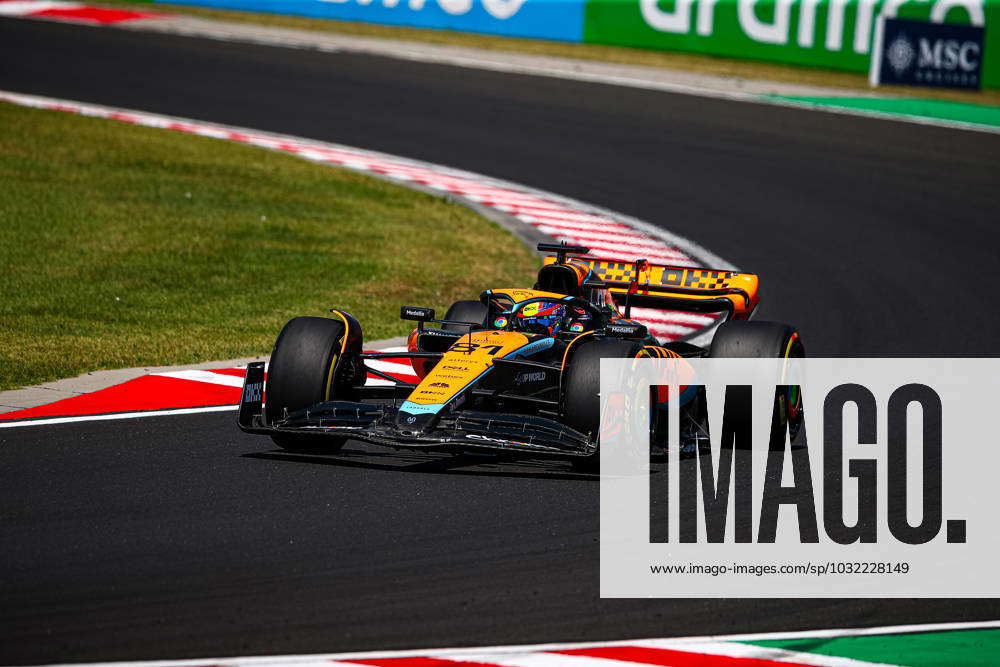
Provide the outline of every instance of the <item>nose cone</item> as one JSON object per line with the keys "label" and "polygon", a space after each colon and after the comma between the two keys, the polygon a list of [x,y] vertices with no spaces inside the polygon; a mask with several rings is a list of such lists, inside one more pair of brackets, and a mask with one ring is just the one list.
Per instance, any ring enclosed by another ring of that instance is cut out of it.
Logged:
{"label": "nose cone", "polygon": [[395,425],[397,429],[404,434],[421,435],[433,429],[438,420],[438,410],[443,406],[437,405],[433,406],[416,404],[409,401],[405,401],[396,416]]}

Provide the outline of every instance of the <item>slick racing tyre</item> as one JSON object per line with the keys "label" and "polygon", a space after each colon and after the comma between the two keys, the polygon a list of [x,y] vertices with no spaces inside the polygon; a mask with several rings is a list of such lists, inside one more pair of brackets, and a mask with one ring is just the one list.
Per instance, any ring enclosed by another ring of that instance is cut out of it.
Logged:
{"label": "slick racing tyre", "polygon": [[[453,303],[443,319],[460,322],[467,322],[471,324],[475,324],[479,328],[484,326],[488,310],[486,306],[479,301],[475,300],[464,300]],[[466,332],[468,328],[461,325],[453,324],[446,324],[441,327],[447,331],[459,331]]]}
{"label": "slick racing tyre", "polygon": [[[610,339],[599,339],[584,345],[574,352],[568,362],[562,381],[564,423],[574,429],[597,439],[600,425],[600,359],[621,358],[636,358],[642,350],[642,344],[636,342]],[[599,468],[599,449],[589,456],[570,459],[575,469],[585,472],[597,472]]]}
{"label": "slick racing tyre", "polygon": [[[357,339],[342,354],[341,349],[347,332],[345,322],[333,319],[317,317],[297,317],[288,322],[278,336],[271,355],[266,384],[266,413],[270,424],[282,419],[285,415],[321,402],[338,398],[349,398],[351,384],[360,370],[363,379],[363,366],[357,355],[360,350],[360,327]],[[297,452],[336,452],[342,447],[346,439],[329,436],[306,436],[283,434],[271,437],[280,448]],[[352,318],[346,319],[352,325],[358,324]]]}
{"label": "slick racing tyre", "polygon": [[[801,338],[794,328],[784,323],[761,321],[732,321],[721,324],[713,339],[709,354],[709,358],[805,358],[805,352]],[[797,442],[803,421],[801,395],[798,386],[790,386],[787,392],[776,397],[771,428],[782,437],[787,427],[792,445],[803,444]],[[744,414],[739,419],[750,420],[750,414]]]}

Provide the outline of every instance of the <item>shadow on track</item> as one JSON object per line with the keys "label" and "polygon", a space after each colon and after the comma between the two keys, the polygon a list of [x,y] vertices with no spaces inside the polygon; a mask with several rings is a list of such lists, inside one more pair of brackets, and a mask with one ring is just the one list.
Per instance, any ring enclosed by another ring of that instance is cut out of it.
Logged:
{"label": "shadow on track", "polygon": [[[291,453],[278,450],[242,454],[242,458],[330,466],[441,475],[464,475],[512,478],[585,481],[597,482],[600,478],[597,474],[579,473],[566,469],[567,463],[561,461],[515,460],[462,455],[454,456],[440,455],[428,457],[417,454],[409,455],[396,452],[374,452],[366,450],[347,450],[336,455],[320,455]],[[349,458],[343,455],[354,455]]]}
{"label": "shadow on track", "polygon": [[[568,462],[557,460],[522,459],[495,457],[488,455],[461,455],[449,456],[445,454],[424,455],[414,452],[372,451],[364,449],[348,449],[336,454],[305,454],[274,450],[241,454],[242,458],[352,468],[444,475],[468,475],[488,477],[582,481],[594,482],[599,481],[599,474],[582,472],[568,469]],[[651,475],[666,473],[666,455],[653,455]]]}

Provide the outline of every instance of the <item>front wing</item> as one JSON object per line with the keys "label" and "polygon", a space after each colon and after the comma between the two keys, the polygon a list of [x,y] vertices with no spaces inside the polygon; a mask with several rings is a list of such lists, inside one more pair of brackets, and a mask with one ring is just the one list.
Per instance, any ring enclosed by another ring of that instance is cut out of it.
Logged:
{"label": "front wing", "polygon": [[505,414],[460,410],[442,416],[434,429],[426,432],[412,432],[396,426],[397,407],[393,404],[334,401],[320,403],[287,415],[268,417],[263,399],[264,379],[264,363],[257,362],[249,364],[239,409],[238,423],[241,430],[248,433],[276,436],[282,434],[309,437],[345,437],[391,447],[434,451],[501,450],[515,454],[575,457],[593,455],[597,446],[592,438],[552,419],[531,415]]}

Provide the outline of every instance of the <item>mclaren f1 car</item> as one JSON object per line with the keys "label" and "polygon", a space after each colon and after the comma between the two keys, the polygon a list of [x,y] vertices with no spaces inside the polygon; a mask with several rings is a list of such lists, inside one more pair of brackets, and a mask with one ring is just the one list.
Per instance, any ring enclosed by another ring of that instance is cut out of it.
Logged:
{"label": "mclaren f1 car", "polygon": [[[790,325],[750,320],[758,305],[758,276],[747,273],[652,264],[642,259],[629,263],[591,258],[588,248],[542,243],[537,248],[546,254],[533,289],[488,289],[476,300],[455,302],[441,320],[430,307],[401,306],[402,319],[416,322],[405,352],[365,352],[361,324],[347,312],[331,308],[330,317],[298,317],[289,321],[276,339],[265,380],[265,364],[256,362],[248,366],[238,417],[239,427],[245,432],[270,436],[279,447],[296,452],[337,452],[347,440],[358,440],[394,448],[444,452],[492,451],[499,455],[565,458],[583,468],[593,468],[599,456],[599,362],[605,358],[762,357],[805,356],[800,337]],[[646,326],[630,316],[633,307],[713,313],[723,320],[708,348],[681,341],[662,342],[651,336]],[[696,444],[706,416],[696,399],[682,408],[681,447]],[[409,359],[419,383],[404,382],[365,364],[368,360]],[[653,418],[652,442],[665,441],[664,420]],[[370,374],[390,382],[365,385]],[[797,406],[786,405],[781,413],[795,415]]]}

